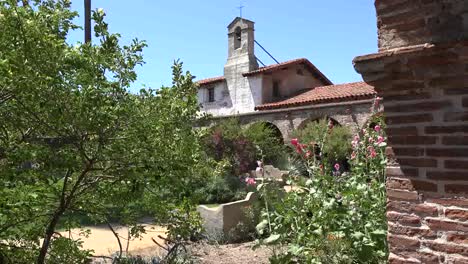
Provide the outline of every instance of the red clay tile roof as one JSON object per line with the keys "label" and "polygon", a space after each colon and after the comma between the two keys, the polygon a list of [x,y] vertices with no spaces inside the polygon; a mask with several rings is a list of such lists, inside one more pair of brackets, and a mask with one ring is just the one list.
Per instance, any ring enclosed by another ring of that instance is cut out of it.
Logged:
{"label": "red clay tile roof", "polygon": [[218,76],[220,77],[216,77],[204,79],[197,81],[196,83],[200,85],[204,85],[211,84],[219,82],[225,81],[225,77],[223,76]]}
{"label": "red clay tile roof", "polygon": [[276,71],[288,66],[296,65],[300,64],[304,64],[309,71],[316,77],[321,80],[324,84],[332,85],[333,83],[308,60],[309,59],[303,58],[298,58],[300,59],[296,59],[287,61],[277,64],[269,65],[247,73],[243,73],[243,76],[250,76],[262,73],[267,73]]}
{"label": "red clay tile roof", "polygon": [[298,95],[278,102],[263,104],[255,107],[255,110],[263,110],[283,108],[299,106],[305,105],[326,103],[348,101],[363,99],[369,99],[375,96],[376,93],[373,87],[363,82],[357,82],[351,83],[317,87]]}

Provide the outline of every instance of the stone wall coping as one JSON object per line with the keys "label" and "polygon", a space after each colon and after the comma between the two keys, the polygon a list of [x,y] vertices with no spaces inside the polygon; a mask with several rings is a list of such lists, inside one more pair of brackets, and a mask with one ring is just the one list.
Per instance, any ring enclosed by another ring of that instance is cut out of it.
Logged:
{"label": "stone wall coping", "polygon": [[461,45],[468,46],[468,40],[463,41],[459,41],[443,43],[435,43],[437,44],[427,43],[421,44],[385,50],[379,52],[366,55],[358,56],[353,59],[354,64],[368,61],[377,60],[387,57],[390,57],[395,55],[424,52],[428,50],[435,49],[441,49],[452,48]]}
{"label": "stone wall coping", "polygon": [[255,192],[249,192],[244,199],[227,203],[219,204],[219,206],[215,207],[209,207],[205,205],[200,205],[198,206],[206,210],[213,211],[220,211],[224,208],[222,207],[227,207],[233,205],[250,201],[253,197],[251,196],[255,195]]}

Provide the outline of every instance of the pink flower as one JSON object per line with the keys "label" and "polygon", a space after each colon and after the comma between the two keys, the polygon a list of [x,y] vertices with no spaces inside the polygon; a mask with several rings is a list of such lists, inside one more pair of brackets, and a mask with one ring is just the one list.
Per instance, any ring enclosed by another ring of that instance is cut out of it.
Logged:
{"label": "pink flower", "polygon": [[291,138],[291,144],[295,146],[296,146],[300,143],[299,142],[297,138],[293,138],[292,140]]}
{"label": "pink flower", "polygon": [[353,151],[351,155],[351,159],[355,159],[356,157],[356,153]]}
{"label": "pink flower", "polygon": [[340,166],[337,162],[334,166],[335,170],[338,171],[340,170]]}
{"label": "pink flower", "polygon": [[371,136],[368,140],[369,143],[373,143],[374,141],[374,140]]}
{"label": "pink flower", "polygon": [[351,142],[352,146],[356,148],[359,144],[359,141],[360,139],[358,135],[355,135],[354,138],[355,139]]}
{"label": "pink flower", "polygon": [[384,140],[384,137],[380,136],[378,136],[377,140],[377,144],[379,144],[383,142],[384,142],[385,138]]}
{"label": "pink flower", "polygon": [[374,147],[370,146],[367,148],[368,152],[368,156],[372,158],[374,158],[378,155],[377,154],[375,150]]}
{"label": "pink flower", "polygon": [[310,158],[311,154],[311,152],[309,149],[305,154],[306,159],[307,158]]}
{"label": "pink flower", "polygon": [[381,130],[381,126],[380,125],[376,125],[374,128],[374,129],[376,132],[380,132]]}
{"label": "pink flower", "polygon": [[383,99],[380,97],[376,97],[373,104],[374,109],[378,107],[379,106],[379,102]]}
{"label": "pink flower", "polygon": [[255,179],[253,178],[248,177],[247,179],[246,177],[246,184],[249,185],[255,185],[256,183]]}

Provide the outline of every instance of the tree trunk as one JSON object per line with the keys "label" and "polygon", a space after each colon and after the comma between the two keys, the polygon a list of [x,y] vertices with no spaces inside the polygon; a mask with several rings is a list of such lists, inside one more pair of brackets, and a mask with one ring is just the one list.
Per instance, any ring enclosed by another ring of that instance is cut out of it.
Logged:
{"label": "tree trunk", "polygon": [[37,264],[44,264],[47,253],[48,250],[50,245],[51,239],[55,231],[56,226],[61,216],[65,210],[61,204],[59,208],[56,212],[55,212],[52,218],[52,219],[47,227],[44,239],[39,255],[37,259]]}

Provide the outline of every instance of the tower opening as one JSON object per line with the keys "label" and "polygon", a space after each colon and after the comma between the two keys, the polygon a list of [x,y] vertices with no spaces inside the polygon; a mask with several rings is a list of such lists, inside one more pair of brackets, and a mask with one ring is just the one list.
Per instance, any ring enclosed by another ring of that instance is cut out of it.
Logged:
{"label": "tower opening", "polygon": [[242,37],[241,36],[241,29],[240,27],[236,27],[235,31],[234,48],[235,49],[236,49],[240,48],[241,44]]}

